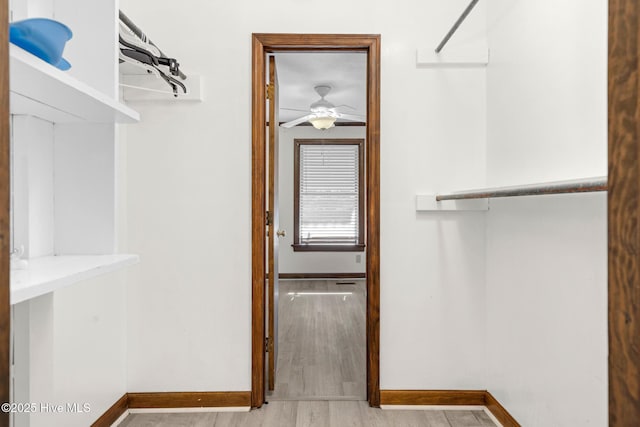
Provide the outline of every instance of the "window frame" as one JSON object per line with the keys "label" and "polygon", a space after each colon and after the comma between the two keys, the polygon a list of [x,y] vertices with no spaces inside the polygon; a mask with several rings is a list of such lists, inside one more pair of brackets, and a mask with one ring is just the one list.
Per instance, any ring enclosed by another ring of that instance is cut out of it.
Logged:
{"label": "window frame", "polygon": [[[365,251],[364,234],[365,230],[364,223],[365,195],[365,186],[364,139],[357,138],[321,139],[304,139],[296,138],[294,141],[294,178],[293,182],[294,190],[294,235],[292,247],[295,252],[361,252]],[[358,145],[358,229],[357,244],[352,245],[338,244],[301,244],[299,233],[300,229],[300,145]]]}

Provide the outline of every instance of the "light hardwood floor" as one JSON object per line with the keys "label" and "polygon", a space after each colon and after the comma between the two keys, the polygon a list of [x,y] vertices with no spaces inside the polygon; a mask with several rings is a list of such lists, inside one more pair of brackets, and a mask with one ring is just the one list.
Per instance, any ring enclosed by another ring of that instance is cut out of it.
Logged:
{"label": "light hardwood floor", "polygon": [[[365,280],[309,280],[304,281],[280,281],[278,354],[275,391],[267,393],[267,400],[366,400],[366,375]],[[353,281],[353,285],[339,283]]]}
{"label": "light hardwood floor", "polygon": [[383,410],[369,407],[367,402],[359,401],[273,401],[261,408],[247,412],[194,413],[170,414],[130,414],[119,427],[386,427],[390,426],[399,427],[492,427],[496,426],[482,410],[466,411],[413,411]]}
{"label": "light hardwood floor", "polygon": [[353,427],[479,427],[496,426],[482,410],[466,411],[385,411],[370,407],[366,401],[365,281],[359,280],[353,285],[337,285],[335,281],[313,281],[280,281],[279,319],[280,323],[278,366],[275,391],[266,395],[269,403],[258,409],[247,412],[192,413],[172,414],[130,414],[119,427]]}

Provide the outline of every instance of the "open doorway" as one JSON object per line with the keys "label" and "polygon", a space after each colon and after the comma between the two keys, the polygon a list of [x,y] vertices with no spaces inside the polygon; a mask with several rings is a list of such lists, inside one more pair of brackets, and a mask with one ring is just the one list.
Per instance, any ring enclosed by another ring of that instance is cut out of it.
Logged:
{"label": "open doorway", "polygon": [[[268,141],[265,124],[267,120],[266,103],[268,89],[267,55],[271,53],[284,52],[350,51],[361,52],[366,55],[366,126],[364,147],[366,194],[365,200],[366,206],[363,227],[365,251],[366,302],[366,395],[371,406],[379,406],[379,181],[379,79],[380,37],[376,35],[302,35],[280,34],[253,34],[253,46],[252,83],[253,87],[252,130],[252,182],[253,186],[252,219],[252,406],[259,407],[264,403],[266,371],[272,367],[266,365],[265,350],[273,351],[273,341],[267,341],[265,315],[270,295],[265,284],[267,265],[266,257],[268,248],[265,226],[272,218],[265,208],[268,198],[268,191],[266,186]],[[270,235],[274,235],[278,230],[273,229]],[[269,276],[277,277],[277,271]]]}
{"label": "open doorway", "polygon": [[[269,199],[267,211],[274,212],[274,223],[279,225],[272,240],[271,229],[267,237],[267,273],[277,268],[278,280],[268,276],[267,299],[267,317],[269,349],[267,353],[267,400],[366,400],[366,338],[365,223],[366,89],[367,56],[365,52],[281,52],[268,55],[269,87],[278,86],[270,91],[267,108],[269,112],[267,169],[277,166],[277,192],[267,185],[268,198],[276,196],[277,208]],[[277,103],[278,111],[271,111],[271,102]],[[271,113],[277,121],[272,132]],[[273,149],[279,158],[270,162]],[[279,251],[272,258],[270,248]],[[272,178],[269,170],[267,182]]]}

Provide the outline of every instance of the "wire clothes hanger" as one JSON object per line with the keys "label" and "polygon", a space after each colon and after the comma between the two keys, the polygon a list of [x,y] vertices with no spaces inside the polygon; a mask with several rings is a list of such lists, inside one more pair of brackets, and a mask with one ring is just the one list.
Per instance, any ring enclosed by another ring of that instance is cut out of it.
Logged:
{"label": "wire clothes hanger", "polygon": [[157,67],[155,62],[156,58],[145,53],[131,49],[125,49],[121,48],[119,56],[121,62],[129,63],[148,72],[149,73],[161,78],[167,82],[173,91],[173,94],[177,96],[178,91],[178,87],[182,89],[183,93],[187,94],[187,88],[182,82],[166,74],[162,70]]}
{"label": "wire clothes hanger", "polygon": [[119,57],[120,63],[127,63],[144,70],[148,73],[163,79],[171,88],[175,98],[179,93],[179,87],[185,95],[188,89],[179,79],[185,80],[188,77],[180,71],[178,61],[174,58],[170,58],[164,55],[162,51],[134,24],[120,10],[119,37],[120,50]]}

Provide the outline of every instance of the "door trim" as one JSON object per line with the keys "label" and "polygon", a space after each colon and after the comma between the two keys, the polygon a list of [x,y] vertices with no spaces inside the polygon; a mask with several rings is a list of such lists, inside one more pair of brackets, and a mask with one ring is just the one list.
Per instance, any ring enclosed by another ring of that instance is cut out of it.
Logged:
{"label": "door trim", "polygon": [[[0,129],[0,243],[0,377],[0,402],[9,402],[10,396],[10,267],[9,263],[10,241],[10,148],[9,125],[9,72],[8,5],[6,0],[0,0]],[[8,412],[1,412],[0,417],[0,426],[8,426],[10,418]]]}
{"label": "door trim", "polygon": [[[272,276],[267,273],[267,327],[267,335],[269,339],[267,346],[267,389],[272,392],[275,388],[275,375],[277,368],[278,342],[278,310],[279,282],[278,270],[279,250],[279,239],[277,235],[279,228],[279,126],[269,127],[267,147],[268,157],[267,183],[268,191],[267,208],[270,216],[267,228],[267,248],[267,266],[268,272],[273,272]],[[269,93],[269,104],[268,113],[270,122],[277,123],[279,114],[279,96],[277,70],[275,56],[270,55],[268,59],[268,67],[269,71],[268,84],[272,93]]]}
{"label": "door trim", "polygon": [[637,223],[640,213],[639,195],[640,191],[640,149],[640,30],[638,26],[640,19],[640,7],[637,0],[609,0],[608,77],[608,260],[608,332],[609,346],[608,373],[609,395],[609,425],[613,427],[637,425],[640,415],[640,370],[638,366],[640,335],[640,258],[637,251],[640,246],[640,230]]}
{"label": "door trim", "polygon": [[367,118],[366,141],[366,208],[365,218],[367,251],[366,257],[367,299],[366,321],[367,355],[367,398],[371,406],[377,407],[380,403],[379,368],[380,246],[379,241],[380,231],[380,35],[291,34],[252,34],[252,309],[252,384],[251,407],[261,407],[265,400],[265,247],[266,243],[264,229],[266,223],[265,206],[266,198],[264,184],[266,177],[265,157],[266,153],[266,108],[266,80],[265,55],[272,52],[287,51],[359,51],[367,53]]}

